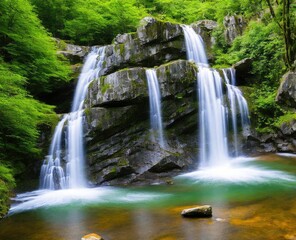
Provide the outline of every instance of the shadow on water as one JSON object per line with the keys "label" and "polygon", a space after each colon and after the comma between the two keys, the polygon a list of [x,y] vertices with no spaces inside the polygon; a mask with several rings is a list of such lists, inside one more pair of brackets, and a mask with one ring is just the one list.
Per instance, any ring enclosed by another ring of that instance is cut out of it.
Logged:
{"label": "shadow on water", "polygon": [[[125,240],[129,239],[154,240],[228,239],[296,239],[296,232],[294,225],[296,218],[296,173],[296,158],[270,155],[254,160],[250,160],[238,165],[248,169],[256,169],[262,171],[255,175],[253,181],[236,181],[223,180],[222,175],[209,178],[202,174],[192,173],[174,178],[174,185],[162,185],[120,188],[113,187],[90,189],[86,189],[37,193],[22,195],[24,202],[12,207],[11,214],[0,222],[0,239],[28,239],[32,240],[67,239],[79,239],[84,235],[94,231],[108,239]],[[213,208],[213,217],[205,219],[187,219],[180,216],[182,209],[199,204],[211,204]]]}

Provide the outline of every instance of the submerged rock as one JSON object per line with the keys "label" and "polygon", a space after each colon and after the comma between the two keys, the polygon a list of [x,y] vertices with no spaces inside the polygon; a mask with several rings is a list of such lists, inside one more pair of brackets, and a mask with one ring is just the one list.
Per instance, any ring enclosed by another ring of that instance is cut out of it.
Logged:
{"label": "submerged rock", "polygon": [[212,217],[212,207],[209,205],[205,205],[201,206],[198,206],[193,208],[185,209],[181,212],[181,214],[183,217],[198,218],[205,218]]}
{"label": "submerged rock", "polygon": [[81,240],[104,240],[104,238],[97,234],[93,233],[86,235],[81,238]]}

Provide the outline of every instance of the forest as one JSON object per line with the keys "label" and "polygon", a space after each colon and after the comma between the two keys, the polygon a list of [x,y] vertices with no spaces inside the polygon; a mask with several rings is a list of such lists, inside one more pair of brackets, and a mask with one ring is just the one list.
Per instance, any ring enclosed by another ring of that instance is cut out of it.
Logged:
{"label": "forest", "polygon": [[[0,216],[8,210],[4,207],[13,189],[19,186],[24,179],[38,178],[38,170],[30,171],[40,164],[49,147],[42,145],[42,132],[51,132],[58,120],[59,106],[54,105],[55,92],[60,90],[69,83],[75,81],[76,76],[71,70],[69,61],[62,54],[57,54],[58,48],[56,39],[60,39],[66,43],[87,46],[111,44],[116,35],[135,31],[143,17],[152,16],[162,21],[187,24],[206,19],[216,21],[218,25],[213,34],[217,40],[214,46],[214,57],[211,64],[217,68],[230,66],[243,58],[252,58],[252,84],[255,90],[251,95],[251,103],[252,125],[259,132],[271,132],[283,122],[296,118],[295,112],[281,106],[274,100],[283,74],[296,68],[296,0],[290,0],[128,0],[8,0],[0,0],[0,7],[0,191]],[[223,23],[225,16],[243,16],[247,23],[244,32],[231,43],[225,41]]]}

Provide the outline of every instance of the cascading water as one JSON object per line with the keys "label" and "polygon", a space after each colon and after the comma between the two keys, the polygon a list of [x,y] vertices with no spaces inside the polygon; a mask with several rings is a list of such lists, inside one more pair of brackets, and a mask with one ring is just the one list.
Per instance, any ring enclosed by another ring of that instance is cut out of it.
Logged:
{"label": "cascading water", "polygon": [[160,92],[158,80],[156,72],[154,69],[148,69],[146,70],[146,74],[148,85],[149,94],[150,112],[150,119],[151,127],[152,131],[156,134],[155,138],[159,143],[161,147],[165,147],[165,142],[163,134],[162,116],[161,111],[161,94]]}
{"label": "cascading water", "polygon": [[64,115],[62,119],[58,124],[55,130],[51,144],[49,154],[44,161],[41,169],[40,182],[40,189],[52,189],[79,188],[86,187],[86,182],[83,168],[84,164],[83,124],[84,122],[83,105],[89,83],[100,76],[104,59],[105,47],[93,48],[87,57],[83,66],[82,71],[79,77],[74,96],[71,113]]}
{"label": "cascading water", "polygon": [[[200,146],[200,167],[212,167],[223,166],[229,164],[228,141],[228,130],[227,126],[228,120],[227,116],[229,111],[227,106],[227,102],[224,100],[223,87],[223,79],[217,71],[209,67],[202,38],[189,26],[182,26],[185,38],[185,41],[188,60],[194,61],[198,67],[198,74],[197,78],[198,84],[199,114]],[[232,122],[235,127],[233,127],[236,141],[235,145],[237,145],[236,111],[233,107],[235,103],[235,98],[241,108],[240,112],[244,112],[244,124],[247,123],[245,116],[248,116],[247,107],[246,102],[239,90],[228,81],[228,94],[233,98],[229,99],[232,114],[234,120]],[[232,96],[233,93],[235,97]]]}
{"label": "cascading water", "polygon": [[[226,81],[227,93],[230,109],[231,107],[231,118],[233,135],[234,149],[234,156],[238,156],[239,152],[238,139],[237,135],[238,133],[238,120],[242,121],[241,122],[241,127],[244,134],[245,135],[248,133],[249,129],[249,115],[248,106],[247,102],[243,96],[242,93],[235,85],[236,84],[235,71],[232,67],[227,69],[223,69],[223,73],[225,81]],[[240,116],[240,119],[238,119],[238,116]]]}

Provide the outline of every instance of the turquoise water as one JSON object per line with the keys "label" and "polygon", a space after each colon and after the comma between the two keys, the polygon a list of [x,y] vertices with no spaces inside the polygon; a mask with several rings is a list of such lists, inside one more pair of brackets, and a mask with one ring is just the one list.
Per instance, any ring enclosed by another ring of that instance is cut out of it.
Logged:
{"label": "turquoise water", "polygon": [[[152,239],[190,239],[291,239],[296,238],[296,232],[293,228],[296,221],[296,181],[296,156],[285,157],[274,155],[266,155],[256,159],[241,159],[229,168],[214,170],[206,170],[177,177],[172,185],[157,185],[141,187],[128,187],[124,188],[104,187],[93,189],[80,189],[72,190],[35,192],[18,197],[23,203],[13,206],[9,216],[0,222],[0,239],[36,239],[40,240],[59,239],[78,239],[87,234],[93,232],[97,233],[109,240]],[[194,205],[210,204],[213,208],[213,217],[208,219],[187,219],[180,216],[181,210]]]}

